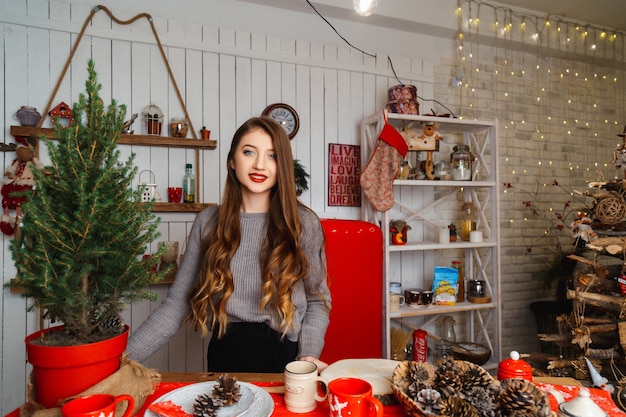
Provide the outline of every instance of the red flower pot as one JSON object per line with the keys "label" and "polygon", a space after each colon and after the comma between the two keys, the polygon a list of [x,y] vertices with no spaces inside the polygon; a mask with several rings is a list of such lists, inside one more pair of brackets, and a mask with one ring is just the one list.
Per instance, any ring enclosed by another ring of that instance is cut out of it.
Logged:
{"label": "red flower pot", "polygon": [[40,338],[43,333],[61,330],[62,326],[46,329],[29,335],[25,340],[28,360],[33,367],[31,376],[34,389],[35,400],[45,408],[60,407],[59,400],[76,395],[116,372],[120,368],[121,356],[126,349],[129,330],[129,326],[125,325],[125,330],[121,335],[99,342],[74,346],[47,346],[33,343],[33,340]]}

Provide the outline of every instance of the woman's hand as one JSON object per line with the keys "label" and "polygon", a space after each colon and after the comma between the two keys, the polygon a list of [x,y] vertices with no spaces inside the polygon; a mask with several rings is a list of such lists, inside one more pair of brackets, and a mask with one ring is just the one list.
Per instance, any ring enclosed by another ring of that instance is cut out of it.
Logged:
{"label": "woman's hand", "polygon": [[319,373],[321,373],[324,369],[328,367],[328,364],[318,359],[311,356],[302,356],[304,357],[299,357],[298,360],[302,360],[312,362],[317,366],[318,372]]}

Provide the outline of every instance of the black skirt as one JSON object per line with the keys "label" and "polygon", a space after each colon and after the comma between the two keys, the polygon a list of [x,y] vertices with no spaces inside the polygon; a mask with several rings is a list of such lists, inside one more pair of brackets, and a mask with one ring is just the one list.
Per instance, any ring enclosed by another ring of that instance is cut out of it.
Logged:
{"label": "black skirt", "polygon": [[248,372],[271,373],[282,373],[286,364],[296,359],[298,351],[298,343],[289,341],[285,338],[281,339],[281,335],[263,323],[230,323],[226,333],[220,340],[214,334],[209,344],[207,356],[209,372]]}

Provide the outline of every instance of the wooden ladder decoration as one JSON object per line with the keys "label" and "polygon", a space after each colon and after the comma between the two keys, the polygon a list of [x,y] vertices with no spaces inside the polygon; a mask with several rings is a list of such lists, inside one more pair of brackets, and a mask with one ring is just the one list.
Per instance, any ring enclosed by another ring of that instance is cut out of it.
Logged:
{"label": "wooden ladder decoration", "polygon": [[89,15],[85,21],[74,44],[58,80],[55,86],[38,123],[36,127],[41,127],[46,116],[50,110],[53,101],[68,70],[74,55],[90,22],[98,11],[103,10],[113,22],[122,25],[129,25],[142,18],[146,18],[149,23],[168,73],[169,78],[173,84],[175,90],[180,104],[183,109],[185,117],[189,125],[193,138],[198,139],[197,135],[190,118],[185,104],[175,79],[168,60],[150,14],[146,13],[140,13],[127,20],[123,20],[116,18],[107,7],[102,5],[98,5],[93,7]]}

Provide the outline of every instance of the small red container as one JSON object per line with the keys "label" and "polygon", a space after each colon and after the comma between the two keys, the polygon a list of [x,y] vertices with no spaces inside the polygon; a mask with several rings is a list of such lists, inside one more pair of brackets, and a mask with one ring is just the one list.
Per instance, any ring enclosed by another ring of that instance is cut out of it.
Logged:
{"label": "small red container", "polygon": [[528,363],[520,359],[519,353],[513,350],[510,354],[510,359],[505,359],[499,363],[497,374],[498,380],[502,380],[512,378],[525,379],[532,382],[533,381],[532,368]]}
{"label": "small red container", "polygon": [[413,330],[413,360],[419,362],[427,362],[428,356],[428,347],[427,332],[421,329]]}

